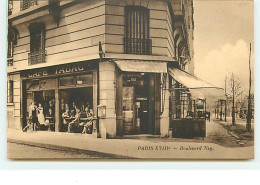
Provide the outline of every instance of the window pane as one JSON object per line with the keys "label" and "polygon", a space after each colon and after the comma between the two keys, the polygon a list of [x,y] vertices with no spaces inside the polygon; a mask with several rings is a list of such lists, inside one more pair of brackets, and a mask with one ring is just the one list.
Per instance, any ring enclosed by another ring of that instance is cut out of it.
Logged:
{"label": "window pane", "polygon": [[32,80],[34,81],[30,81],[26,83],[26,90],[28,91],[32,91],[39,90],[39,81],[37,80]]}
{"label": "window pane", "polygon": [[70,77],[61,77],[60,80],[60,86],[70,86],[75,85],[74,81],[74,77],[72,76]]}
{"label": "window pane", "polygon": [[9,80],[8,85],[8,103],[13,103],[13,81],[11,80]]}
{"label": "window pane", "polygon": [[77,76],[77,85],[86,84],[92,85],[93,83],[92,78],[92,74],[86,74],[88,75],[83,75]]}

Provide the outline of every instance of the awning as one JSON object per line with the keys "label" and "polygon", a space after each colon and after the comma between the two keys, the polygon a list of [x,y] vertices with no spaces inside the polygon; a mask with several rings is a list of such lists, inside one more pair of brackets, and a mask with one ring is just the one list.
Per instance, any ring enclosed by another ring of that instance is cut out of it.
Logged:
{"label": "awning", "polygon": [[224,91],[222,88],[218,87],[215,86],[210,83],[200,79],[197,77],[179,69],[175,68],[169,68],[169,74],[177,81],[183,85],[187,88],[188,88],[191,95],[193,99],[209,99],[207,98],[214,99],[225,99],[225,96]]}
{"label": "awning", "polygon": [[146,61],[141,61],[129,60],[117,60],[119,61],[115,61],[115,62],[119,68],[123,71],[130,72],[140,72],[157,73],[167,73],[167,63],[165,62]]}

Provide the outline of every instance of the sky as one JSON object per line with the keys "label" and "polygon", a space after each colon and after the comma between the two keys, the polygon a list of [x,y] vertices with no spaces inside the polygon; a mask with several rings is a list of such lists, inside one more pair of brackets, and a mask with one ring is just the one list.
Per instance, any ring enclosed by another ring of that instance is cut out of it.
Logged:
{"label": "sky", "polygon": [[238,77],[246,91],[248,89],[249,79],[249,68],[248,64],[249,58],[249,44],[252,43],[252,54],[251,58],[252,64],[252,69],[254,66],[253,62],[254,56],[254,6],[253,1],[247,0],[194,0],[194,21],[195,25],[194,32],[194,51],[195,75],[219,87],[225,87],[225,76],[230,77],[231,73],[233,73]]}

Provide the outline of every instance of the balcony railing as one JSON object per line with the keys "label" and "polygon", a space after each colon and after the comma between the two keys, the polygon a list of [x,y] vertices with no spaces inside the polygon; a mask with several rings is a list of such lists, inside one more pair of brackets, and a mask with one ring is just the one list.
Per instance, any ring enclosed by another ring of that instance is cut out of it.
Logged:
{"label": "balcony railing", "polygon": [[38,5],[38,0],[21,0],[20,3],[20,10],[22,11],[29,8],[29,7],[33,6]]}
{"label": "balcony railing", "polygon": [[28,53],[28,65],[32,65],[41,63],[45,63],[46,61],[46,50],[39,50],[39,51],[31,53]]}
{"label": "balcony railing", "polygon": [[152,41],[151,39],[147,39],[129,38],[124,38],[124,53],[129,54],[134,54],[147,55],[151,55],[152,53]]}

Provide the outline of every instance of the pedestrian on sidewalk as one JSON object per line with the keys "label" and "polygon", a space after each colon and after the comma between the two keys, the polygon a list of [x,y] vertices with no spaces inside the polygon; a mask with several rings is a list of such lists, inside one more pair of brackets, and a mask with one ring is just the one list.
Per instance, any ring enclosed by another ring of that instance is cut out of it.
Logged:
{"label": "pedestrian on sidewalk", "polygon": [[37,127],[38,119],[37,113],[38,114],[37,110],[37,106],[36,106],[34,101],[32,101],[30,106],[29,107],[29,121],[28,119],[26,127],[23,130],[24,132],[27,131],[30,126],[32,126],[33,130],[36,131],[38,126]]}

